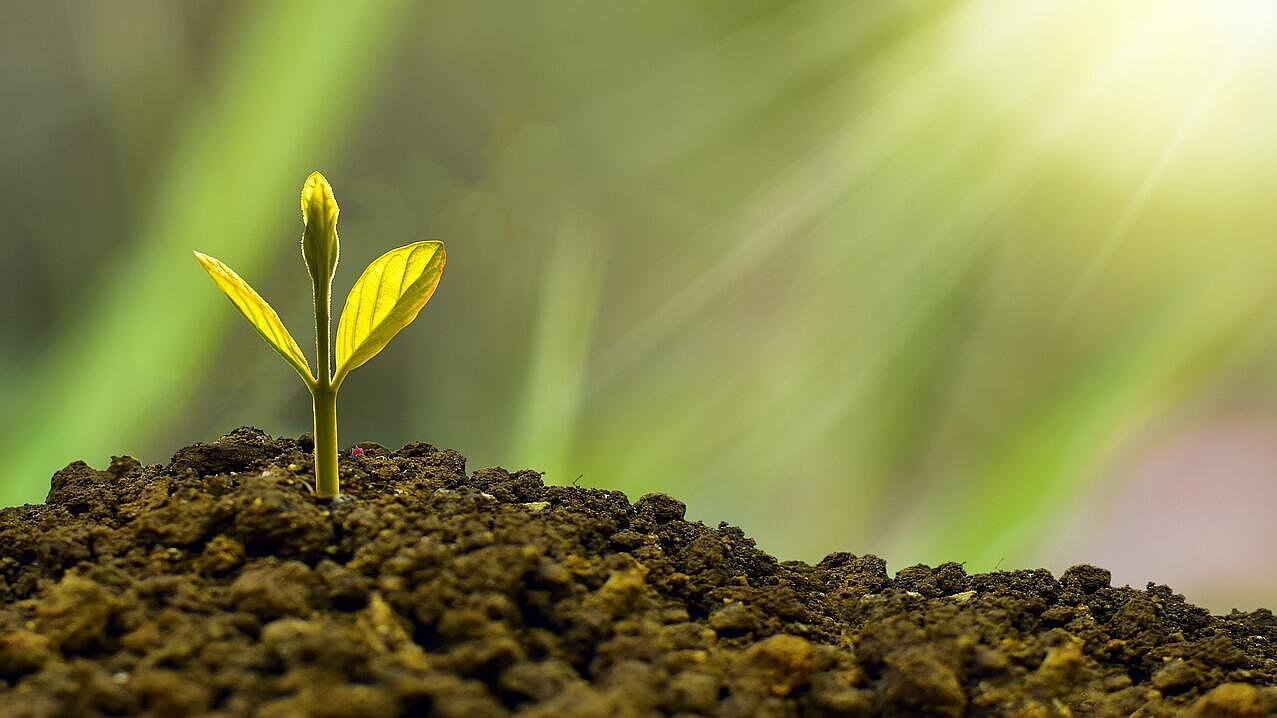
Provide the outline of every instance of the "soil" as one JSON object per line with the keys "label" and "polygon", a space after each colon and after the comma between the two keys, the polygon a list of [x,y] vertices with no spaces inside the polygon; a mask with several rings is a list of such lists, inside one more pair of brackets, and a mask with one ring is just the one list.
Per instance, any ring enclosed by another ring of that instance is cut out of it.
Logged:
{"label": "soil", "polygon": [[959,564],[909,567],[891,577],[882,559],[836,552],[814,565],[774,560],[735,527],[685,521],[683,503],[660,494],[630,502],[621,492],[543,485],[539,473],[488,468],[467,475],[464,456],[417,442],[394,452],[366,443],[362,457],[342,456],[343,500],[321,503],[308,488],[310,438],[280,439],[242,428],[215,442],[181,449],[166,467],[118,457],[102,472],[77,461],[55,474],[46,504],[0,510],[0,714],[7,716],[224,716],[374,718],[406,715],[448,718],[895,716],[1277,716],[1277,619],[1267,610],[1213,617],[1163,586],[1115,589],[1103,569],[1079,565],[1056,578],[1041,569],[967,575]]}

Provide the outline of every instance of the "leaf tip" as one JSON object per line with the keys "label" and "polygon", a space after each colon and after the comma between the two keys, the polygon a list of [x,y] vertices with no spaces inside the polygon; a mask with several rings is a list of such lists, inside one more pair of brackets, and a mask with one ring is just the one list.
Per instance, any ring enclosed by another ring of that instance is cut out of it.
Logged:
{"label": "leaf tip", "polygon": [[314,171],[308,176],[301,193],[301,209],[304,222],[309,225],[314,220],[329,224],[335,223],[338,212],[338,207],[331,186],[323,175],[318,171]]}

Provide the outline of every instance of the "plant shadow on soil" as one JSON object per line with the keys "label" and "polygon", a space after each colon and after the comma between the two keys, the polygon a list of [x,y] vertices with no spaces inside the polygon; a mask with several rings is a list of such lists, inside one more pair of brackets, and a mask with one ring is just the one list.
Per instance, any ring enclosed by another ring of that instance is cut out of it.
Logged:
{"label": "plant shadow on soil", "polygon": [[1163,586],[1112,588],[1105,570],[1080,565],[1055,578],[1041,570],[967,575],[958,564],[907,567],[891,579],[881,558],[835,553],[815,565],[774,560],[736,528],[687,522],[681,502],[659,494],[631,503],[621,492],[543,485],[538,472],[482,469],[466,475],[464,456],[417,442],[394,452],[366,443],[364,457],[342,456],[343,501],[322,503],[308,489],[310,438],[280,439],[242,428],[217,441],[180,449],[167,467],[118,457],[102,472],[77,461],[56,474],[46,504],[0,510],[0,705],[5,716],[445,717],[846,716],[1264,716],[1277,714],[1277,622],[1267,609],[1215,618]]}

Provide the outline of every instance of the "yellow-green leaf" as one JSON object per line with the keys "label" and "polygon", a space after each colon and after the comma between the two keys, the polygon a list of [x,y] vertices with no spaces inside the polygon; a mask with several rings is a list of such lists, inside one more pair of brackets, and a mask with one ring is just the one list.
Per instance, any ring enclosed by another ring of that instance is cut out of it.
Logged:
{"label": "yellow-green leaf", "polygon": [[302,252],[309,272],[316,287],[327,287],[335,271],[339,254],[339,245],[336,228],[339,211],[331,186],[320,172],[312,172],[304,184],[301,195],[301,208],[305,227],[302,239]]}
{"label": "yellow-green leaf", "polygon": [[197,251],[193,254],[216,284],[257,331],[298,373],[308,385],[316,382],[307,360],[296,342],[273,309],[252,287],[221,261]]}
{"label": "yellow-green leaf", "polygon": [[337,372],[334,379],[339,383],[344,376],[382,351],[395,335],[414,320],[437,288],[445,262],[445,251],[442,241],[422,241],[392,250],[372,262],[352,288],[340,318],[336,339]]}

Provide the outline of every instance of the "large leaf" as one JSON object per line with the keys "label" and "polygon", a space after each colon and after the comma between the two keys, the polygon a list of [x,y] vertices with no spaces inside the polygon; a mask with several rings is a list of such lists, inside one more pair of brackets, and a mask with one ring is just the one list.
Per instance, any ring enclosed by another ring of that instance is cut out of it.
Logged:
{"label": "large leaf", "polygon": [[258,332],[298,373],[308,385],[315,383],[315,378],[303,353],[272,307],[245,281],[221,261],[197,251],[193,254],[217,285]]}
{"label": "large leaf", "polygon": [[415,243],[389,251],[371,263],[350,291],[339,322],[336,339],[337,370],[334,381],[339,383],[347,373],[360,366],[384,349],[395,335],[414,320],[437,288],[445,262],[445,250],[442,242],[432,240]]}

